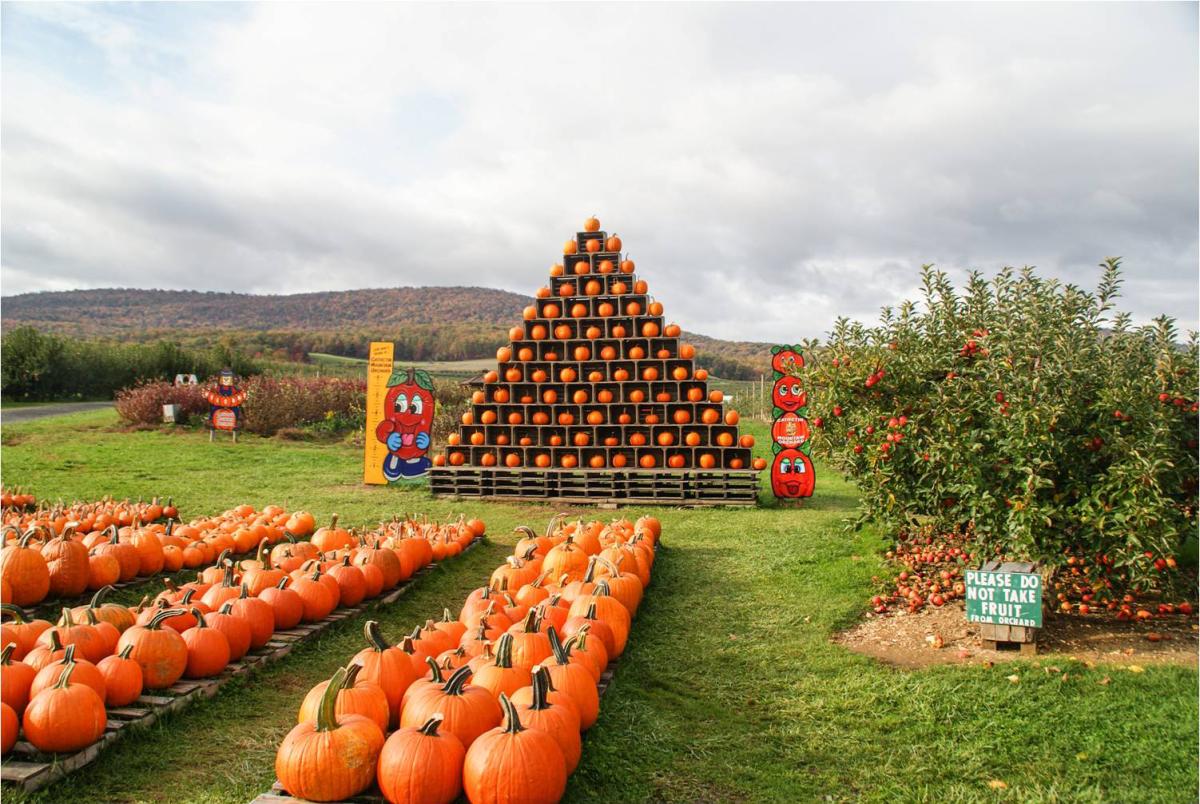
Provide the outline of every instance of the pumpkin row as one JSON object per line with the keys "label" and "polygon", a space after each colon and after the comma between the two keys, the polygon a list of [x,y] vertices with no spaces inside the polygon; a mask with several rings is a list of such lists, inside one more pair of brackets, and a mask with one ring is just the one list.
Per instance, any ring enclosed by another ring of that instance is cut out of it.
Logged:
{"label": "pumpkin row", "polygon": [[66,513],[54,512],[19,523],[27,528],[22,532],[15,523],[3,526],[4,546],[0,556],[0,600],[20,606],[34,606],[49,598],[67,599],[114,584],[212,564],[222,555],[251,553],[260,543],[313,535],[313,515],[303,511],[290,514],[279,506],[268,505],[260,512],[245,504],[214,517],[196,519],[186,524],[154,522],[166,512],[177,514],[172,507],[167,511],[156,503],[151,508],[121,517],[87,508]]}
{"label": "pumpkin row", "polygon": [[456,618],[447,610],[440,621],[428,621],[397,645],[388,644],[374,621],[366,625],[367,646],[304,697],[296,725],[279,745],[275,769],[281,785],[292,796],[315,801],[343,801],[377,784],[385,799],[396,804],[451,802],[464,792],[471,802],[521,801],[535,804],[558,801],[582,754],[581,734],[595,723],[599,714],[598,683],[607,665],[624,651],[634,616],[650,579],[661,526],[655,518],[568,524],[556,516],[542,536],[525,527],[512,555],[491,574],[488,584],[471,592]]}
{"label": "pumpkin row", "polygon": [[5,509],[23,509],[35,507],[37,503],[36,496],[28,492],[24,492],[19,488],[7,488],[0,484],[0,508]]}
{"label": "pumpkin row", "polygon": [[267,644],[274,632],[327,618],[338,607],[352,606],[391,589],[427,564],[459,553],[486,529],[479,519],[442,524],[411,519],[389,522],[369,534],[357,535],[333,527],[322,541],[331,547],[323,552],[314,541],[283,544],[257,558],[201,570],[196,581],[177,586],[171,584],[153,600],[132,608],[103,602],[99,596],[89,605],[64,609],[56,626],[44,620],[26,621],[14,607],[4,609],[13,618],[0,626],[0,641],[3,645],[0,699],[4,707],[4,754],[15,744],[18,718],[28,741],[41,751],[59,753],[80,750],[101,738],[106,724],[105,707],[126,706],[147,690],[166,689],[182,678],[214,677],[250,650]]}

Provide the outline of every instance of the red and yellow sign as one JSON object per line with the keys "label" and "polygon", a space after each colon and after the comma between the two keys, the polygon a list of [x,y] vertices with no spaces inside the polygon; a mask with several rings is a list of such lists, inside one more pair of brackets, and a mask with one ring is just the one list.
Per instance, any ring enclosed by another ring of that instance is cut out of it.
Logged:
{"label": "red and yellow sign", "polygon": [[388,446],[375,437],[376,430],[385,417],[384,407],[388,389],[387,384],[393,372],[394,360],[394,344],[390,342],[371,342],[369,350],[367,388],[364,460],[364,482],[368,484],[388,484],[383,472],[384,462],[389,453]]}

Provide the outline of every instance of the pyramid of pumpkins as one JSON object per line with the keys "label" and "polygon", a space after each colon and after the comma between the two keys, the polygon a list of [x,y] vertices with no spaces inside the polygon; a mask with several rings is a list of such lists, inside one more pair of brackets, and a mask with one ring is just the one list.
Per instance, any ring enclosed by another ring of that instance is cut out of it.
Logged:
{"label": "pyramid of pumpkins", "polygon": [[434,457],[435,466],[501,467],[533,471],[545,469],[643,469],[760,470],[766,464],[751,459],[752,435],[738,435],[738,411],[724,408],[722,391],[708,388],[708,371],[695,367],[695,346],[681,341],[680,325],[664,321],[662,304],[651,297],[647,281],[636,274],[634,261],[623,255],[621,238],[601,231],[599,221],[593,217],[564,245],[562,261],[551,266],[548,283],[538,289],[520,324],[509,330],[510,343],[497,349],[497,368],[484,373],[484,389],[476,391],[457,431],[448,437],[446,451]]}

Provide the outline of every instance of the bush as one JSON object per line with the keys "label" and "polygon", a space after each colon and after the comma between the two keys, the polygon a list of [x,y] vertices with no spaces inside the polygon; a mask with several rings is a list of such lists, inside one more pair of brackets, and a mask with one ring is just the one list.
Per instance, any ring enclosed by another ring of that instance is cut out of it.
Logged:
{"label": "bush", "polygon": [[0,344],[0,388],[7,400],[110,399],[120,389],[131,387],[143,382],[172,379],[176,373],[193,373],[202,379],[214,375],[225,366],[230,366],[241,376],[258,373],[258,367],[228,343],[220,343],[205,351],[185,349],[176,343],[163,341],[147,344],[123,344],[74,338],[42,333],[32,327],[22,326],[5,333]]}
{"label": "bush", "polygon": [[202,416],[208,412],[209,406],[202,394],[202,386],[174,386],[171,382],[159,381],[141,383],[133,387],[124,389],[118,392],[115,399],[115,407],[120,417],[129,423],[146,424],[157,424],[162,422],[162,406],[168,404],[179,404],[184,417],[183,421],[192,416]]}
{"label": "bush", "polygon": [[[265,436],[273,435],[278,431],[313,424],[330,431],[363,428],[365,419],[365,381],[331,378],[278,378],[252,377],[242,384],[248,396],[243,409],[243,430]],[[207,386],[185,386],[176,388],[170,382],[142,383],[118,393],[116,403],[117,413],[128,422],[151,424],[161,422],[163,404],[178,403],[190,415],[207,416],[210,406],[202,395]]]}
{"label": "bush", "polygon": [[1065,566],[1094,586],[1149,588],[1174,577],[1175,556],[1197,527],[1197,335],[1181,346],[1172,320],[1160,317],[1152,326],[1136,327],[1112,306],[1120,284],[1118,260],[1108,260],[1097,293],[1039,277],[1032,271],[1006,269],[989,281],[974,273],[960,296],[943,273],[925,268],[923,301],[885,310],[877,327],[838,320],[824,354],[803,370],[815,425],[814,448],[853,475],[863,492],[865,514],[900,528],[917,520],[975,535],[985,555],[1000,554]]}
{"label": "bush", "polygon": [[276,378],[256,377],[244,383],[247,399],[243,409],[245,430],[262,435],[272,435],[280,429],[331,420],[340,417],[345,420],[347,427],[362,427],[364,423],[365,381],[339,378],[304,378],[298,377]]}

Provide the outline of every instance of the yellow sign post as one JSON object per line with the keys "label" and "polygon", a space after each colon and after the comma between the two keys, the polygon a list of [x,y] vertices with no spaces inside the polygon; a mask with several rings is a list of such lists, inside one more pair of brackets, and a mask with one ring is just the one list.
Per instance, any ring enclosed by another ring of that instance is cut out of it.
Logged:
{"label": "yellow sign post", "polygon": [[388,389],[387,384],[393,372],[394,358],[394,344],[390,342],[372,342],[369,348],[364,458],[364,482],[368,484],[388,484],[383,472],[384,459],[388,456],[388,446],[376,437],[376,430],[384,418],[384,404]]}

